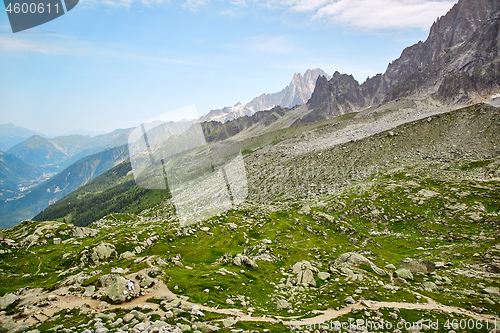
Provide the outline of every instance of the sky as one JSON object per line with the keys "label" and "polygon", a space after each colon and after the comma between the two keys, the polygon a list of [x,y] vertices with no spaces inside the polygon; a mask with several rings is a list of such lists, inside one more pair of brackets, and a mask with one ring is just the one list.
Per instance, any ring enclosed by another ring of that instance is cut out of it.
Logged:
{"label": "sky", "polygon": [[12,33],[6,11],[0,11],[0,124],[9,122],[47,135],[61,135],[76,129],[103,132],[132,127],[167,112],[194,104],[200,116],[211,110],[246,102],[263,93],[275,93],[288,85],[294,73],[304,73],[306,69],[319,67],[331,75],[335,71],[351,74],[361,83],[367,78],[385,71],[388,63],[399,57],[404,48],[427,38],[430,26],[438,17],[445,14],[457,1],[425,0],[81,0],[73,10],[52,21],[22,32]]}

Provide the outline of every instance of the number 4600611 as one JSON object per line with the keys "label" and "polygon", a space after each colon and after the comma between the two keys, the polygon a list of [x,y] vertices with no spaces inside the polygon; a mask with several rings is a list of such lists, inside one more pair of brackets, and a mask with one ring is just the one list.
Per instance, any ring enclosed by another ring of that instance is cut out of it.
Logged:
{"label": "number 4600611", "polygon": [[[22,13],[26,14],[27,13],[43,13],[46,9],[50,14],[51,10],[51,4],[49,3],[45,5],[44,3],[38,3],[40,4],[33,3],[27,4],[29,3],[21,3],[23,4],[17,3],[9,3],[6,9],[6,10],[9,14],[13,12],[17,14],[18,13]],[[57,2],[54,6],[55,8],[55,12],[58,13],[58,4]]]}

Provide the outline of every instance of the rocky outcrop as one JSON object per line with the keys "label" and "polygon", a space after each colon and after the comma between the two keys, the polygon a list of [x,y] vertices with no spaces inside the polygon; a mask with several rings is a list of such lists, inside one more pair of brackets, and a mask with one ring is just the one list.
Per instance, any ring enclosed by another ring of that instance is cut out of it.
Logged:
{"label": "rocky outcrop", "polygon": [[339,267],[346,266],[351,267],[353,266],[358,267],[362,264],[369,266],[375,273],[381,276],[387,275],[386,271],[376,266],[373,262],[362,255],[354,252],[349,252],[341,255],[336,259],[334,263],[334,267]]}
{"label": "rocky outcrop", "polygon": [[100,261],[107,259],[116,253],[114,245],[109,243],[102,243],[93,248],[93,249],[91,257],[92,261],[97,264]]}
{"label": "rocky outcrop", "polygon": [[413,273],[420,273],[427,274],[433,272],[436,266],[433,262],[425,260],[402,260],[404,261],[400,261],[399,266],[400,269],[407,269]]}
{"label": "rocky outcrop", "polygon": [[4,295],[4,296],[0,298],[0,310],[4,310],[13,305],[17,302],[19,301],[19,297],[17,295],[10,293],[8,293]]}

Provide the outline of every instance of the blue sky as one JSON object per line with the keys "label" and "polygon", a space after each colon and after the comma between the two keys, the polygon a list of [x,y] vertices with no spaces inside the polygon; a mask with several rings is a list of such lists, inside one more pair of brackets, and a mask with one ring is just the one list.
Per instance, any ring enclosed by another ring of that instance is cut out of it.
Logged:
{"label": "blue sky", "polygon": [[5,10],[0,11],[0,124],[9,122],[46,134],[64,134],[76,128],[106,132],[118,128],[132,127],[171,110],[195,104],[200,114],[240,102],[246,102],[263,93],[278,92],[289,83],[294,73],[318,66],[331,74],[335,71],[352,74],[361,83],[367,78],[385,70],[389,62],[399,57],[403,48],[426,38],[431,24],[437,17],[445,14],[456,1],[395,0],[143,0],[82,0],[73,10],[57,19],[29,30],[12,34]]}

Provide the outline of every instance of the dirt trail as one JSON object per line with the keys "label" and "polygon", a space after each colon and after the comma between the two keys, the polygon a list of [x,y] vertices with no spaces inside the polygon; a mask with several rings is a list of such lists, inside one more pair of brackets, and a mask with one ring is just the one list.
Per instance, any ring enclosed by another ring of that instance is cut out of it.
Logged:
{"label": "dirt trail", "polygon": [[[354,309],[362,309],[377,310],[381,308],[396,309],[421,310],[437,310],[451,314],[459,314],[468,316],[476,320],[488,321],[492,324],[495,320],[499,322],[500,318],[489,315],[478,314],[462,308],[444,305],[438,303],[428,297],[423,296],[427,301],[427,303],[385,302],[366,300],[361,301],[338,310],[332,309],[322,311],[316,310],[317,316],[304,319],[296,318],[278,317],[252,316],[238,309],[221,309],[187,301],[183,302],[192,306],[196,305],[199,306],[201,311],[211,312],[230,316],[239,317],[241,321],[264,322],[276,323],[281,322],[286,325],[303,325],[326,322],[340,317],[349,313]],[[138,297],[128,302],[117,305],[111,305],[106,309],[98,309],[99,300],[92,299],[91,297],[75,296],[61,296],[58,301],[54,302],[51,308],[46,309],[42,312],[46,315],[50,316],[61,309],[69,309],[81,306],[86,303],[93,309],[100,311],[112,309],[123,309],[133,306],[144,306],[146,304],[159,314],[163,316],[164,312],[157,303],[146,302],[149,298],[166,295],[172,298],[180,298],[170,290],[161,280],[156,280],[156,284],[151,288],[145,290],[146,294]],[[125,276],[131,279],[139,272]],[[154,267],[151,263],[147,259],[148,264]]]}

